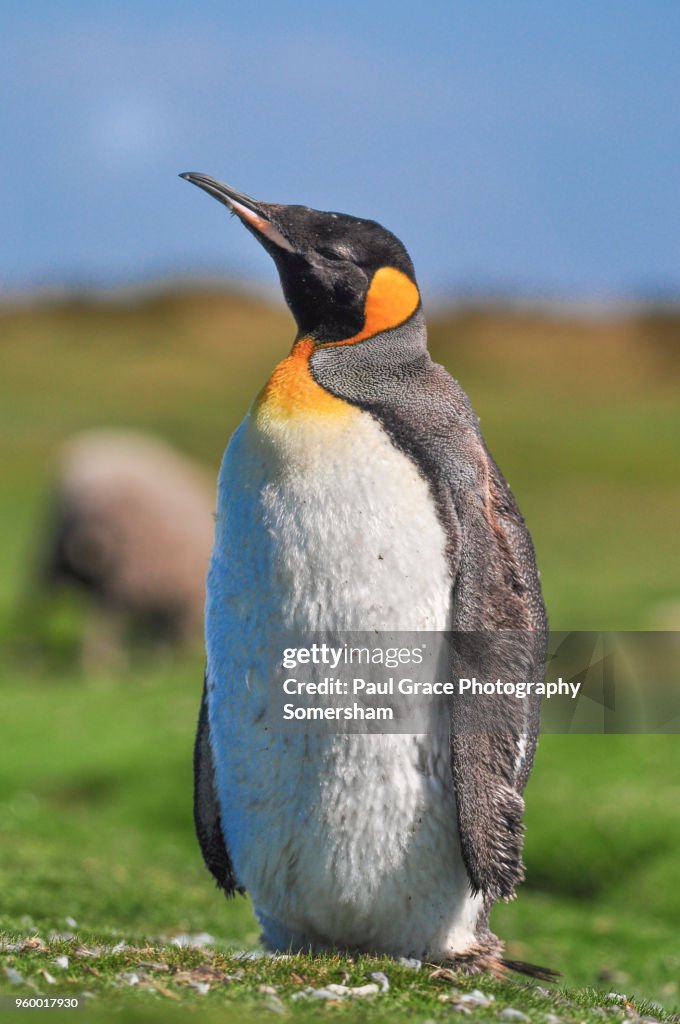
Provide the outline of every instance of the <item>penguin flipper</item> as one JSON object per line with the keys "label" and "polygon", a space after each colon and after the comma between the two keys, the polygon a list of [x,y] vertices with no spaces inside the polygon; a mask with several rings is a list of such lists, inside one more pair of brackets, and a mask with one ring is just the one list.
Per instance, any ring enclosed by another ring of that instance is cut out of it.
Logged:
{"label": "penguin flipper", "polygon": [[194,824],[205,863],[215,878],[218,886],[224,890],[227,896],[234,896],[236,892],[243,894],[246,890],[238,883],[224,837],[214,779],[214,766],[210,741],[210,731],[207,702],[207,678],[204,683],[202,702],[199,716],[194,751]]}
{"label": "penguin flipper", "polygon": [[[457,493],[454,499],[460,532],[460,559],[453,590],[454,678],[477,677],[477,681],[543,681],[547,628],[530,537],[507,485],[480,437],[478,455],[483,487]],[[520,701],[513,695],[497,694],[479,696],[460,693],[452,698],[450,756],[456,794],[460,842],[473,891],[494,899],[512,899],[516,885],[525,876],[522,859],[524,802],[521,795],[532,765],[538,735],[540,698],[531,693]]]}
{"label": "penguin flipper", "polygon": [[481,723],[476,723],[470,733],[460,724],[460,716],[454,707],[455,729],[451,741],[451,768],[456,792],[458,827],[462,853],[473,893],[480,893],[492,900],[513,898],[515,887],[525,876],[522,858],[524,801],[512,783],[511,774],[515,744],[513,734],[487,731]]}

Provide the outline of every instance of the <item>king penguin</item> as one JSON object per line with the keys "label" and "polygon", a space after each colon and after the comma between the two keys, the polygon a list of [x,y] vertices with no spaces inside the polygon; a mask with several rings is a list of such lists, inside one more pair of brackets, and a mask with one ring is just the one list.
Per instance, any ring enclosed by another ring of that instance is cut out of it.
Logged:
{"label": "king penguin", "polygon": [[[195,748],[195,823],[205,862],[226,894],[249,892],[270,951],[347,951],[417,958],[498,973],[518,963],[502,959],[502,944],[489,929],[489,913],[496,899],[510,899],[523,875],[523,790],[532,765],[538,730],[538,698],[495,697],[483,705],[449,697],[436,727],[423,734],[278,734],[264,726],[268,681],[261,654],[275,635],[329,630],[450,631],[461,637],[497,637],[485,666],[494,676],[499,649],[526,680],[542,678],[547,624],[531,538],[508,486],[487,448],[468,398],[458,383],[428,356],[425,318],[412,262],[400,240],[373,220],[256,200],[206,175],[192,172],[180,175],[224,204],[272,256],[298,331],[290,353],[277,365],[227,446],[219,475],[215,537],[207,584],[206,615],[207,668]],[[472,672],[476,644],[460,642],[461,666]]]}

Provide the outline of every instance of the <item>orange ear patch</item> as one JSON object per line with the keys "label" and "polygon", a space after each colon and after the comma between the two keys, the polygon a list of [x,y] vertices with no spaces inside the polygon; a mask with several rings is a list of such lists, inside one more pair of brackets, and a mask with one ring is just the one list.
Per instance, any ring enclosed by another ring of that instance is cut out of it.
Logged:
{"label": "orange ear patch", "polygon": [[356,343],[382,332],[396,327],[405,322],[416,310],[420,302],[420,296],[416,285],[402,272],[395,268],[387,266],[379,269],[374,275],[367,293],[365,303],[365,323],[361,331],[353,337],[338,342],[322,343],[320,347],[329,347]]}

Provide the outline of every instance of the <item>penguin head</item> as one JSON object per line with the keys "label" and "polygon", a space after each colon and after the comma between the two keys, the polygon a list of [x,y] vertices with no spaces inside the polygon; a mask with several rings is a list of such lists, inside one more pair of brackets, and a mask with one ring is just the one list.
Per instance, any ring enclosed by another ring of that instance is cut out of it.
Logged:
{"label": "penguin head", "polygon": [[297,323],[299,337],[308,337],[320,345],[358,341],[402,325],[420,308],[420,300],[413,265],[404,245],[390,232],[374,221],[332,212],[324,212],[301,206],[260,202],[204,174],[188,172],[179,176],[201,188],[228,207],[268,251],[276,263],[286,301]]}

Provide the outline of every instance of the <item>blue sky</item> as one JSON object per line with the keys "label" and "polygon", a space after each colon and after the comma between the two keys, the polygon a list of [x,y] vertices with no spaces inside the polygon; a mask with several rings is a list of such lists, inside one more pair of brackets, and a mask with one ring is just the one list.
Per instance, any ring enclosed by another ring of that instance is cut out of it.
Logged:
{"label": "blue sky", "polygon": [[164,275],[231,274],[267,283],[276,280],[269,259],[218,204],[176,177],[181,170],[200,170],[220,178],[257,197],[374,217],[396,232],[410,248],[424,290],[434,293],[480,292],[599,297],[679,293],[680,271],[680,5],[673,0],[530,0],[307,2],[218,3],[30,0],[0,15],[1,158],[0,165],[0,292],[46,285],[124,284]]}

